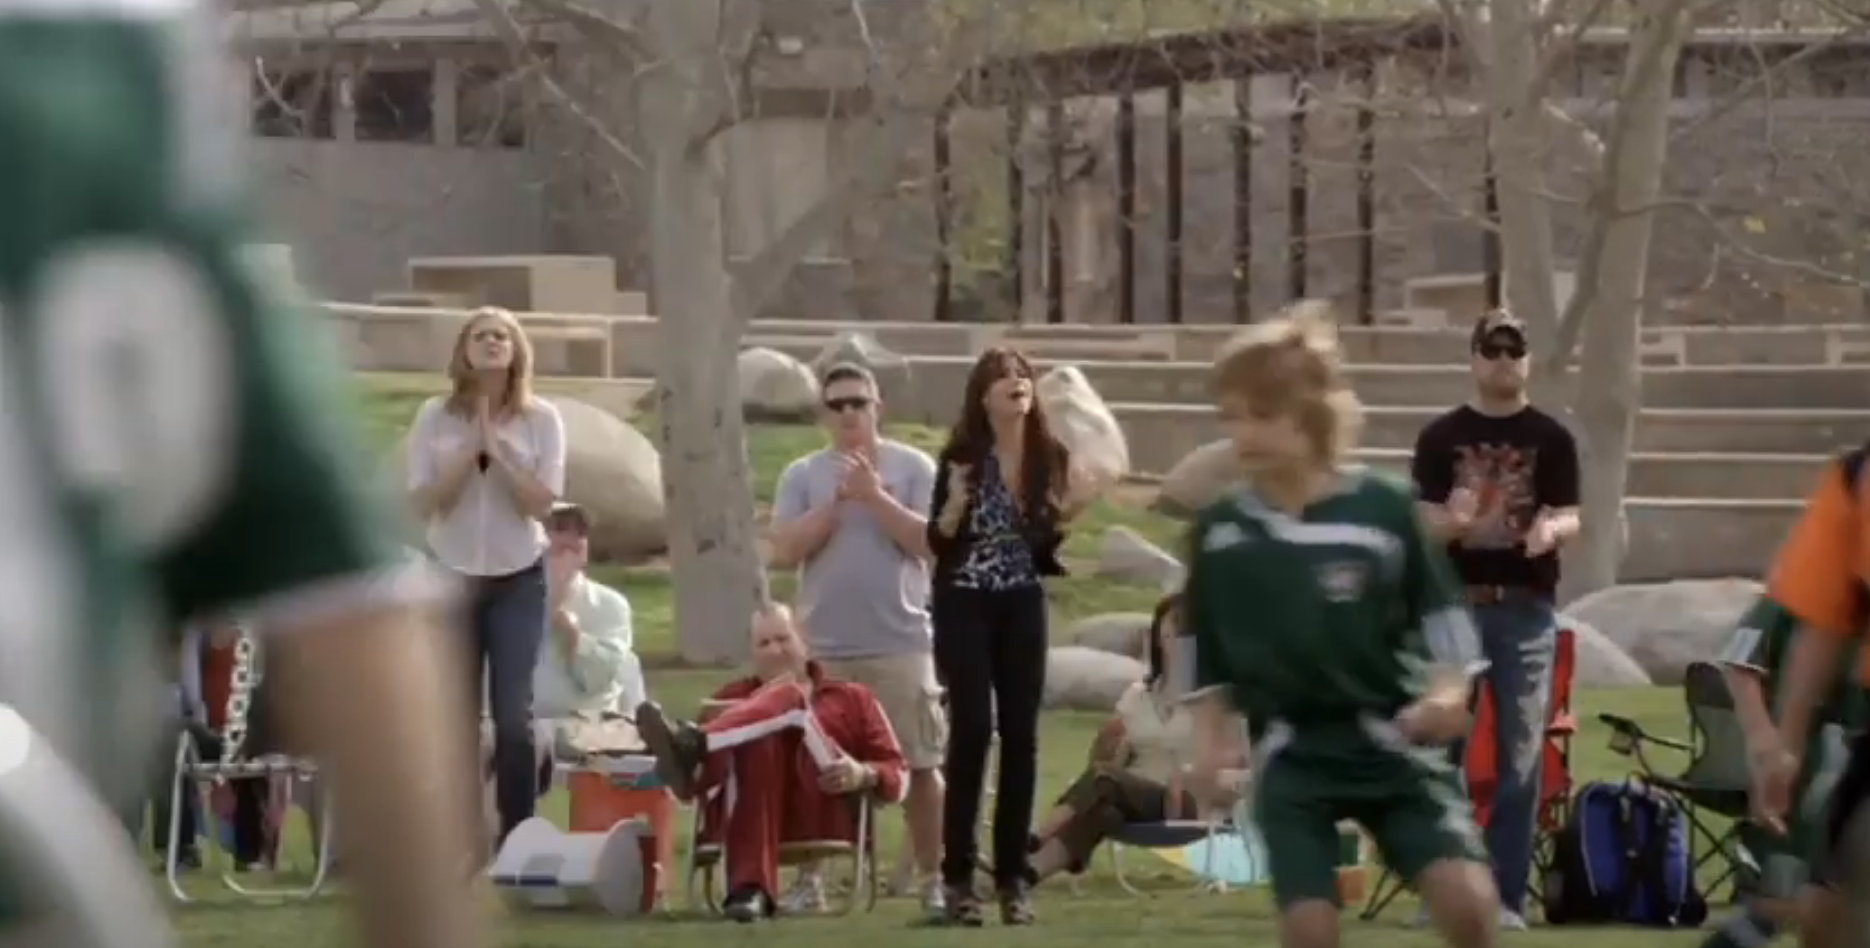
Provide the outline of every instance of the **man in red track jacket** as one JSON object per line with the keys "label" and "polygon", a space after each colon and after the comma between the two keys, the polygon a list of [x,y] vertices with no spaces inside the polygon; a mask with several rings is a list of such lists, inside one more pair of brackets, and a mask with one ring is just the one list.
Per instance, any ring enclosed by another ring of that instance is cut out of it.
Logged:
{"label": "man in red track jacket", "polygon": [[668,719],[657,705],[646,703],[635,713],[638,730],[658,762],[658,773],[681,800],[702,799],[707,808],[703,843],[723,843],[728,891],[724,912],[745,923],[774,914],[780,843],[831,839],[855,841],[856,809],[849,797],[864,792],[880,803],[900,803],[906,790],[906,761],[882,707],[868,687],[827,676],[807,655],[804,641],[787,607],[775,605],[755,616],[751,627],[754,674],[722,686],[704,708],[704,725]]}

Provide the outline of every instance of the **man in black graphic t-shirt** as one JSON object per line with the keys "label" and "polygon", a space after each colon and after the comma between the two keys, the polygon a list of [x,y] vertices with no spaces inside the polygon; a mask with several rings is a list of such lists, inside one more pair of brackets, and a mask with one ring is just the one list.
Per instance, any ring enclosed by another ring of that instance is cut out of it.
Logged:
{"label": "man in black graphic t-shirt", "polygon": [[1485,831],[1503,907],[1502,926],[1521,929],[1531,863],[1544,730],[1550,704],[1555,641],[1555,595],[1559,577],[1558,547],[1579,531],[1579,463],[1575,440],[1561,422],[1527,403],[1528,343],[1523,323],[1502,311],[1485,315],[1472,331],[1470,356],[1477,388],[1473,400],[1433,420],[1417,437],[1411,469],[1426,520],[1449,543],[1448,553],[1465,588],[1489,666],[1485,677],[1495,696],[1495,753],[1499,774],[1491,817]]}

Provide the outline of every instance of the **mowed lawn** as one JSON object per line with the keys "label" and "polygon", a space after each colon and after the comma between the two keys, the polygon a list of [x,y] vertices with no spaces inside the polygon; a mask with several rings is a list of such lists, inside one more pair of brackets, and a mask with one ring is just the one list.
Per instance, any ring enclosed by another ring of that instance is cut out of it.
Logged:
{"label": "mowed lawn", "polygon": [[[719,944],[759,944],[773,948],[819,948],[830,939],[846,944],[888,944],[895,948],[963,944],[989,938],[1002,945],[1065,946],[1090,942],[1255,948],[1277,944],[1272,911],[1264,892],[1256,890],[1219,895],[1191,894],[1187,876],[1146,854],[1127,861],[1152,895],[1135,899],[1114,886],[1108,859],[1101,858],[1077,895],[1058,885],[1040,891],[1040,924],[1032,929],[961,932],[919,928],[912,901],[886,898],[874,912],[846,917],[789,919],[763,926],[738,926],[695,915],[685,905],[679,867],[672,867],[670,913],[652,920],[621,922],[603,918],[497,914],[506,948],[598,948],[652,939],[658,948],[718,948]],[[190,948],[284,944],[309,947],[353,945],[341,892],[312,904],[248,905],[227,898],[209,875],[197,872],[190,886],[204,901],[177,911],[177,922]],[[1146,611],[1157,593],[1090,576],[1104,528],[1126,525],[1167,546],[1179,534],[1175,523],[1147,511],[1147,492],[1126,492],[1098,506],[1079,526],[1067,550],[1076,574],[1051,588],[1056,630],[1074,618],[1110,611]],[[639,648],[650,661],[650,690],[674,709],[691,709],[732,671],[683,669],[675,663],[667,568],[658,564],[599,567],[602,576],[626,591],[636,610]],[[1659,689],[1580,691],[1574,704],[1582,726],[1573,746],[1573,768],[1578,780],[1621,777],[1628,763],[1606,751],[1606,733],[1594,717],[1600,710],[1629,715],[1660,734],[1680,734],[1686,729],[1679,692]],[[1077,773],[1101,716],[1054,712],[1045,718],[1041,744],[1042,798],[1056,796]],[[379,451],[393,444],[434,379],[367,382],[360,397],[362,422]],[[785,461],[821,444],[819,432],[808,426],[760,426],[751,436],[757,493],[764,504]],[[1415,907],[1404,898],[1374,923],[1357,922],[1347,911],[1346,943],[1401,948],[1436,944],[1434,937],[1405,926]],[[1592,929],[1597,948],[1641,948],[1694,944],[1697,934]],[[1580,931],[1553,928],[1512,936],[1508,943],[1550,948],[1576,941]],[[891,813],[881,824],[885,862],[893,862],[902,834],[899,820]],[[892,435],[932,448],[941,432],[905,426]],[[291,850],[300,867],[307,861],[303,828],[296,821]],[[565,800],[556,794],[547,803],[548,815],[563,815]]]}

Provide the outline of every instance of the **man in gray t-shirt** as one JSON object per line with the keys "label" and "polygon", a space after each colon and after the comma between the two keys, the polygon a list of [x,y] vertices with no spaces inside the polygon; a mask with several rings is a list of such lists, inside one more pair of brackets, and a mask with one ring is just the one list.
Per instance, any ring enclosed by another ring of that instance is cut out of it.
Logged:
{"label": "man in gray t-shirt", "polygon": [[940,886],[934,882],[940,854],[941,764],[946,742],[946,723],[933,662],[926,529],[935,472],[934,460],[920,450],[880,436],[878,426],[881,404],[873,375],[858,365],[838,364],[823,375],[823,418],[832,446],[792,461],[780,478],[773,515],[774,566],[801,569],[797,611],[814,656],[834,675],[872,688],[889,718],[912,772],[905,812],[915,862],[925,877],[924,900],[939,900]]}

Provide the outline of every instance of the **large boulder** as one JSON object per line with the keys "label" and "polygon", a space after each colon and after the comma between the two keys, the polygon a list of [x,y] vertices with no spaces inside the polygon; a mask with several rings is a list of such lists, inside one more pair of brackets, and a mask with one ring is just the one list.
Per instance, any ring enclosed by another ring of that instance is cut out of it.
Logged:
{"label": "large boulder", "polygon": [[1143,680],[1147,673],[1145,666],[1135,659],[1083,646],[1059,646],[1048,650],[1043,706],[1047,710],[1110,712],[1123,692],[1132,684]]}
{"label": "large boulder", "polygon": [[1574,637],[1575,660],[1573,686],[1590,687],[1640,687],[1652,684],[1652,679],[1645,668],[1596,628],[1570,615],[1562,615],[1559,620],[1561,626],[1571,630]]}
{"label": "large boulder", "polygon": [[1136,612],[1103,613],[1073,622],[1065,631],[1064,639],[1072,644],[1137,660],[1145,660],[1151,614]]}
{"label": "large boulder", "polygon": [[1064,366],[1044,373],[1035,384],[1036,397],[1044,411],[1053,433],[1071,452],[1074,476],[1089,477],[1092,483],[1106,487],[1115,485],[1130,471],[1130,454],[1123,430],[1101,397],[1076,366]]}
{"label": "large boulder", "polygon": [[[644,434],[612,413],[576,399],[556,395],[550,399],[564,422],[567,445],[567,499],[585,506],[595,517],[590,542],[593,559],[609,562],[635,562],[666,552],[666,515],[658,450]],[[391,477],[398,493],[406,489],[407,435],[403,435],[391,459]]]}
{"label": "large boulder", "polygon": [[1196,448],[1175,464],[1165,476],[1151,509],[1169,516],[1184,518],[1190,517],[1218,499],[1226,488],[1240,480],[1240,464],[1230,441],[1221,440],[1208,443]]}
{"label": "large boulder", "polygon": [[579,400],[555,398],[565,425],[568,442],[566,498],[587,507],[594,516],[591,538],[592,557],[605,561],[632,562],[656,556],[667,551],[667,522],[659,452],[647,436],[615,415]]}
{"label": "large boulder", "polygon": [[1653,584],[1613,587],[1590,594],[1566,606],[1565,613],[1602,632],[1604,636],[1642,667],[1656,684],[1679,684],[1689,663],[1715,658],[1732,635],[1735,622],[1763,590],[1759,583],[1744,579],[1687,580]]}
{"label": "large boulder", "polygon": [[840,334],[813,359],[811,368],[815,376],[822,377],[825,371],[838,363],[853,363],[867,368],[876,378],[881,397],[886,404],[895,403],[906,408],[913,405],[911,368],[907,358],[885,347],[869,334],[848,330]]}
{"label": "large boulder", "polygon": [[1107,529],[1103,535],[1096,571],[1097,576],[1127,583],[1152,587],[1168,592],[1180,586],[1184,575],[1184,565],[1173,555],[1157,546],[1138,532],[1126,526],[1118,525]]}
{"label": "large boulder", "polygon": [[744,415],[750,420],[791,422],[808,421],[814,417],[820,402],[819,384],[813,369],[783,352],[761,347],[742,350],[737,357],[737,368]]}

